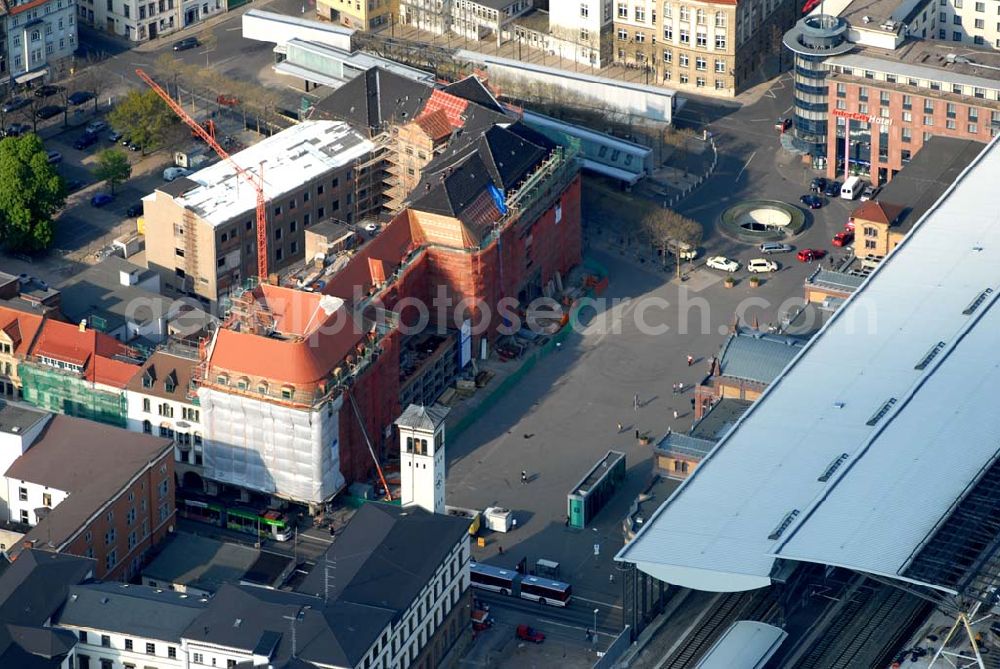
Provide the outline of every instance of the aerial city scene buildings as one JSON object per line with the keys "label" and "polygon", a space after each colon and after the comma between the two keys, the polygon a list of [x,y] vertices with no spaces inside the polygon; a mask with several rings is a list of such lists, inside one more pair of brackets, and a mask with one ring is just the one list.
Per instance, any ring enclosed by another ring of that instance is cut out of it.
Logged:
{"label": "aerial city scene buildings", "polygon": [[995,0],[317,0],[29,1],[0,7],[0,669],[387,669],[568,667],[678,669],[1000,668],[1000,418],[974,401],[1000,388],[996,190],[1000,173],[1000,11]]}

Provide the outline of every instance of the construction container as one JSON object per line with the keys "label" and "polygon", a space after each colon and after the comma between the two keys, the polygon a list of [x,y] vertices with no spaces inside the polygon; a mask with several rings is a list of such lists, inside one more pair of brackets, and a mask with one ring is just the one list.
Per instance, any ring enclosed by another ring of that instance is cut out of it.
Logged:
{"label": "construction container", "polygon": [[625,480],[626,470],[625,454],[617,451],[609,451],[587,474],[568,495],[567,504],[568,525],[578,530],[586,527],[614,494]]}
{"label": "construction container", "polygon": [[481,520],[482,514],[477,510],[448,506],[445,507],[447,515],[466,518],[470,521],[468,532],[471,536],[476,536],[481,528]]}
{"label": "construction container", "polygon": [[487,528],[493,531],[505,533],[511,529],[513,522],[513,513],[508,509],[500,507],[489,507],[484,512]]}

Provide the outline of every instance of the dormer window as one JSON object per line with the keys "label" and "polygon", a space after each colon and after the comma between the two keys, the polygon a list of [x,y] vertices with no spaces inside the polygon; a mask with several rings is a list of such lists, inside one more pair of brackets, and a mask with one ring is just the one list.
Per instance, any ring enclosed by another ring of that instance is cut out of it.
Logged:
{"label": "dormer window", "polygon": [[268,391],[268,384],[262,381],[257,387],[258,393],[262,395],[267,395]]}
{"label": "dormer window", "polygon": [[176,390],[177,381],[175,373],[171,372],[169,376],[166,379],[164,384],[165,386],[165,391],[168,393],[172,393]]}
{"label": "dormer window", "polygon": [[237,386],[239,390],[247,390],[249,387],[249,379],[246,377],[242,377],[237,381]]}
{"label": "dormer window", "polygon": [[217,376],[217,383],[224,386],[228,385],[229,380],[227,375],[223,374]]}
{"label": "dormer window", "polygon": [[153,384],[153,380],[150,374],[145,374],[142,379],[142,386],[145,388],[151,388]]}
{"label": "dormer window", "polygon": [[281,395],[282,399],[290,400],[293,396],[294,392],[294,387],[290,386],[283,386],[281,391]]}

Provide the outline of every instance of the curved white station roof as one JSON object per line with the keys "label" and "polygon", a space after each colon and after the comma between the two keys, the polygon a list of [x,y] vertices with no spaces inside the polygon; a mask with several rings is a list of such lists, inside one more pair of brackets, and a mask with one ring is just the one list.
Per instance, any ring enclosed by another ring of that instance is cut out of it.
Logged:
{"label": "curved white station roof", "polygon": [[817,562],[898,578],[921,547],[983,469],[995,460],[1000,444],[1000,413],[985,406],[1000,388],[1000,216],[995,200],[1000,177],[1000,150],[995,140],[968,168],[891,255],[831,319],[637,535],[616,557],[666,582],[709,591],[737,591],[766,586],[776,558]]}

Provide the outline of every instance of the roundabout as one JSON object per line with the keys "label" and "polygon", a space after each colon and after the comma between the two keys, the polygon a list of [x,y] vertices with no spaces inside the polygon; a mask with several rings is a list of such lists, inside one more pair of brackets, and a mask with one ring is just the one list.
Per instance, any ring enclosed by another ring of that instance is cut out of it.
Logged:
{"label": "roundabout", "polygon": [[806,216],[799,208],[784,202],[773,200],[747,200],[728,208],[722,213],[720,229],[723,234],[737,241],[752,244],[763,242],[771,242],[786,241],[799,234],[805,226]]}

